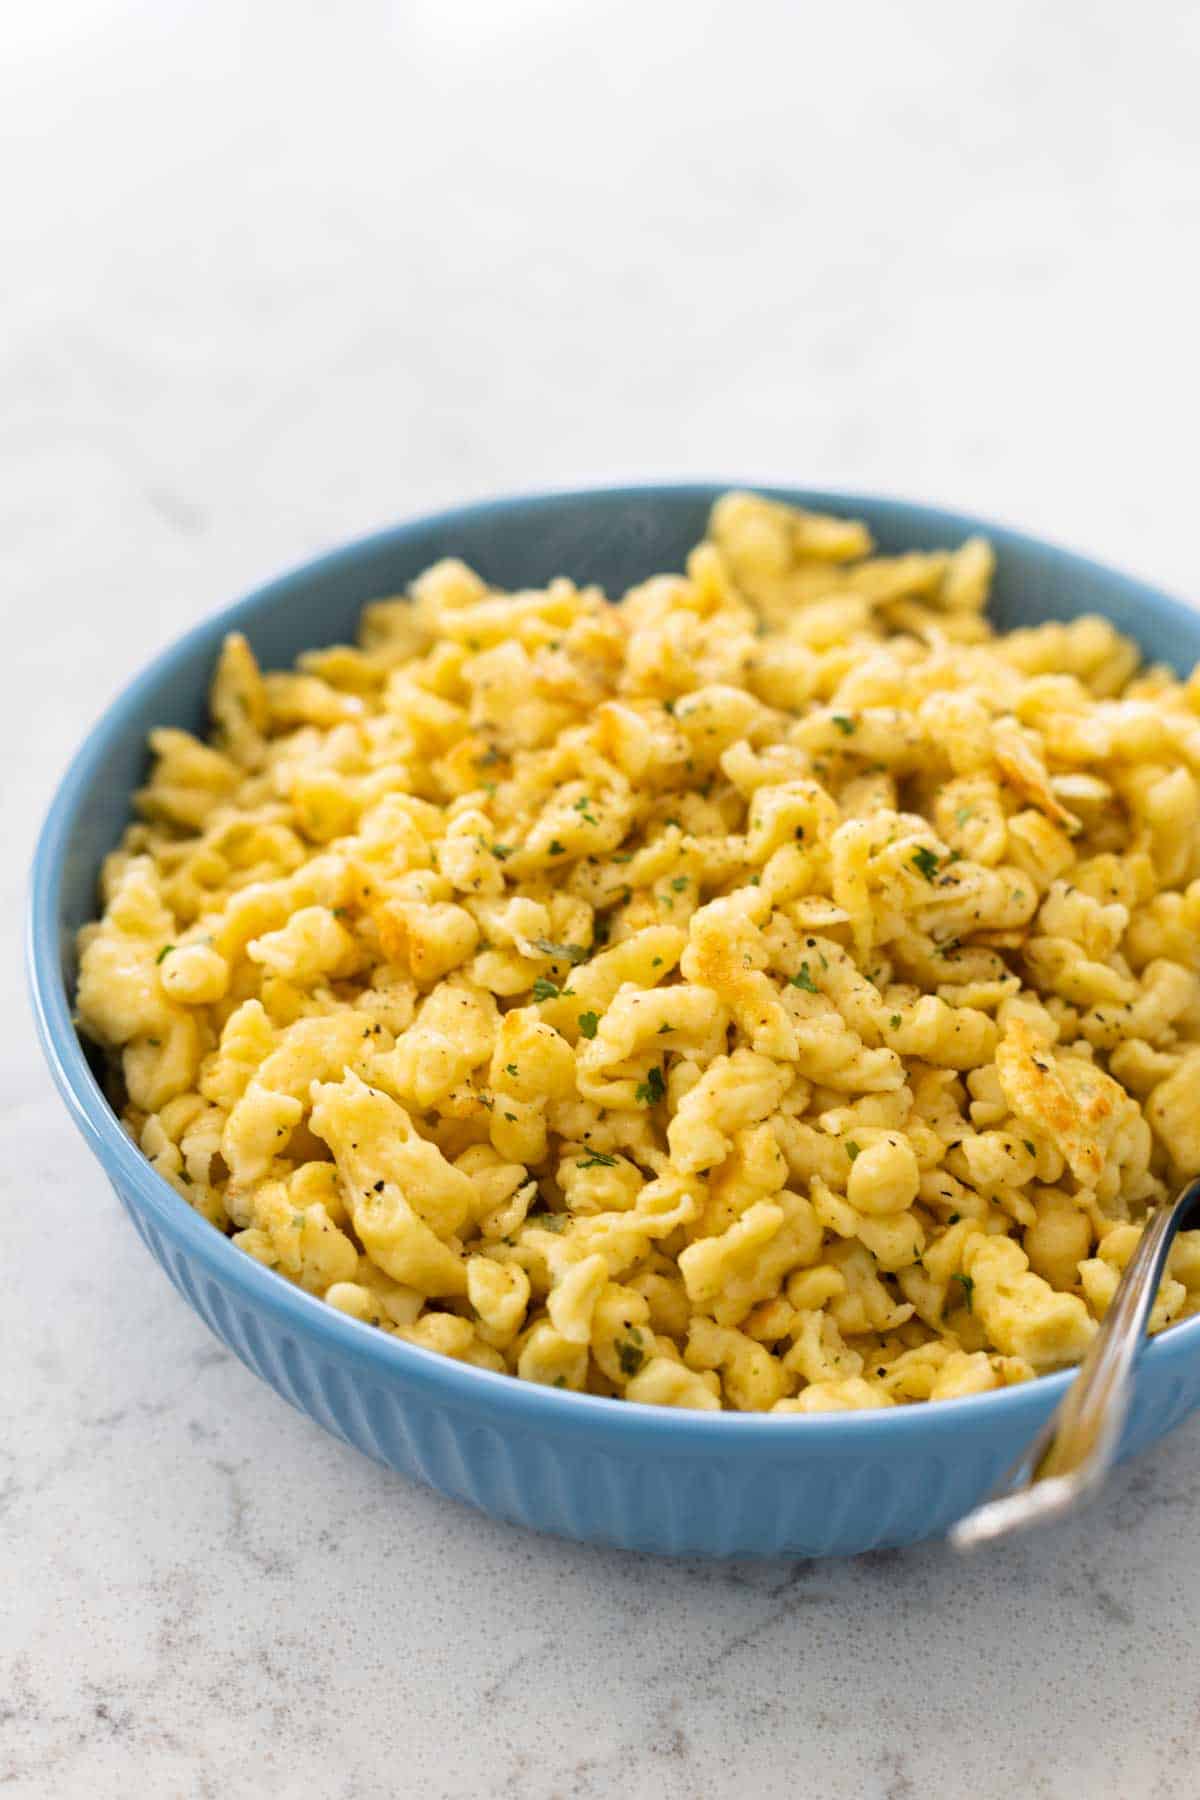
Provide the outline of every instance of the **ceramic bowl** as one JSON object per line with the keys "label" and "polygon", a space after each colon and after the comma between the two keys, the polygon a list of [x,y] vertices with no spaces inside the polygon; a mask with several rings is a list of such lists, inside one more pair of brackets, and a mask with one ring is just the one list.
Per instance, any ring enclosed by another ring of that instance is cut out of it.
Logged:
{"label": "ceramic bowl", "polygon": [[[98,867],[128,821],[130,796],[145,774],[147,731],[159,724],[202,729],[213,662],[226,631],[244,631],[265,666],[287,666],[302,648],[350,638],[363,603],[398,591],[434,559],[455,553],[499,586],[534,586],[561,572],[616,594],[654,572],[680,568],[722,486],[685,485],[542,494],[472,505],[394,528],[309,563],[211,618],[158,657],[103,714],[63,778],[36,848],[29,919],[29,970],[38,1029],[59,1090],[143,1241],[184,1299],[235,1354],[294,1406],[380,1463],[506,1520],[564,1536],[647,1551],[717,1556],[848,1554],[937,1535],[978,1500],[1027,1442],[1065,1390],[1067,1373],[970,1399],[873,1412],[782,1417],[660,1409],[563,1392],[475,1369],[385,1336],[326,1306],[242,1253],[186,1205],[141,1157],[108,1105],[71,1020],[75,930],[95,914]],[[866,519],[885,552],[949,545],[982,530],[999,558],[993,612],[1002,628],[1099,611],[1139,641],[1148,655],[1184,669],[1200,658],[1200,615],[1127,576],[1005,528],[920,505],[853,494],[775,490],[780,498]],[[1141,1450],[1200,1404],[1200,1316],[1155,1339],[1142,1356],[1123,1453]]]}

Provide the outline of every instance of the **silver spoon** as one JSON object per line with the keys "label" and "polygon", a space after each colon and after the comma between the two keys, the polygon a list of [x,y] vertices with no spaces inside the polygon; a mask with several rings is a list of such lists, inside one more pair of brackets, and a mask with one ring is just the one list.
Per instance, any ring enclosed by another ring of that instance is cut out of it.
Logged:
{"label": "silver spoon", "polygon": [[1175,1234],[1200,1220],[1200,1177],[1188,1182],[1172,1206],[1159,1208],[1148,1221],[1090,1348],[1061,1403],[1015,1465],[1002,1477],[989,1498],[959,1520],[949,1531],[950,1543],[960,1551],[973,1549],[1026,1528],[1062,1517],[1097,1492],[1116,1460],[1133,1391],[1134,1372],[1151,1311]]}

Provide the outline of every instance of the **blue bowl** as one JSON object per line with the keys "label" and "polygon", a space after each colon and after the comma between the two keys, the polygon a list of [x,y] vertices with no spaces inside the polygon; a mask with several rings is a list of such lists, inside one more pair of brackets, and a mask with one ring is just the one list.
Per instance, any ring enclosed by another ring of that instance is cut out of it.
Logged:
{"label": "blue bowl", "polygon": [[[234,1247],[177,1196],[128,1140],[102,1094],[72,1023],[76,929],[95,914],[98,866],[127,823],[130,793],[144,776],[147,731],[159,723],[201,729],[211,668],[225,632],[243,630],[266,665],[287,666],[301,649],[351,637],[362,604],[397,591],[437,557],[459,554],[499,586],[532,586],[562,572],[617,593],[655,571],[679,569],[721,487],[693,484],[538,495],[469,506],[383,532],[288,574],[193,630],[138,677],[97,723],[64,777],[40,837],[33,872],[27,955],[38,1030],[58,1088],[144,1242],[181,1294],[226,1345],[285,1399],[379,1462],[502,1518],[565,1536],[646,1551],[721,1556],[849,1554],[936,1536],[979,1499],[1047,1417],[1070,1379],[1065,1373],[985,1396],[902,1409],[794,1417],[683,1412],[565,1393],[472,1368],[374,1332],[286,1282]],[[1099,611],[1137,639],[1149,655],[1181,668],[1200,658],[1200,615],[1128,577],[1028,537],[958,514],[855,494],[779,491],[777,497],[866,519],[884,551],[946,545],[983,530],[998,551],[994,614],[1004,628]],[[1200,1317],[1159,1336],[1143,1353],[1123,1454],[1134,1453],[1165,1433],[1200,1403]]]}

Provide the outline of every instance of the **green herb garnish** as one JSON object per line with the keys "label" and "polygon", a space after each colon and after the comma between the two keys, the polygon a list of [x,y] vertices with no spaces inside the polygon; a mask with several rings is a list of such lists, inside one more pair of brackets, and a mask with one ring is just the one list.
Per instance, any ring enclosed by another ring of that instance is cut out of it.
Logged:
{"label": "green herb garnish", "polygon": [[599,1017],[594,1011],[586,1011],[578,1015],[577,1023],[582,1036],[588,1039],[593,1039],[597,1032]]}
{"label": "green herb garnish", "polygon": [[584,946],[568,943],[558,943],[542,938],[534,940],[534,947],[543,954],[556,960],[564,960],[573,965],[577,964],[587,959],[588,952]]}
{"label": "green herb garnish", "polygon": [[912,865],[921,873],[928,882],[932,883],[939,867],[939,856],[926,847],[921,847],[911,858]]}
{"label": "green herb garnish", "polygon": [[615,1340],[614,1347],[621,1371],[627,1377],[632,1377],[641,1367],[645,1359],[645,1354],[642,1348],[642,1332],[636,1327],[629,1327],[627,1337]]}
{"label": "green herb garnish", "polygon": [[819,991],[811,976],[807,962],[802,962],[799,973],[790,978],[790,984],[809,993],[815,994]]}
{"label": "green herb garnish", "polygon": [[665,1094],[666,1089],[663,1075],[660,1067],[654,1066],[648,1071],[646,1082],[639,1083],[635,1091],[635,1098],[640,1103],[649,1105],[661,1101]]}
{"label": "green herb garnish", "polygon": [[956,1273],[950,1279],[959,1283],[963,1290],[963,1302],[968,1312],[973,1312],[973,1292],[975,1284],[974,1279],[968,1275]]}

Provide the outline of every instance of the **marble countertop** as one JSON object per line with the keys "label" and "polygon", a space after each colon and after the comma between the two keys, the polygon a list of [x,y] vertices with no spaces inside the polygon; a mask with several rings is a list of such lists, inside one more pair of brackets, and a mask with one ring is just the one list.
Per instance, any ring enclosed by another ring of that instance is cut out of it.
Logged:
{"label": "marble countertop", "polygon": [[310,553],[397,517],[493,490],[670,473],[789,479],[917,494],[1027,524],[1186,592],[1200,582],[1195,526],[1197,17],[1168,4],[1037,7],[692,5],[350,0],[336,8],[61,0],[5,10],[0,82],[5,192],[0,221],[0,543],[2,796],[0,1038],[0,1788],[19,1796],[429,1796],[436,1800],[723,1800],[728,1797],[1188,1800],[1200,1790],[1200,1419],[1119,1475],[1092,1514],[1054,1534],[964,1564],[937,1545],[837,1564],[700,1566],[578,1548],[499,1526],[378,1470],[286,1408],[212,1341],[148,1261],[49,1087],[20,990],[17,945],[28,846],[59,770],[90,719],[147,655],[213,606]]}

